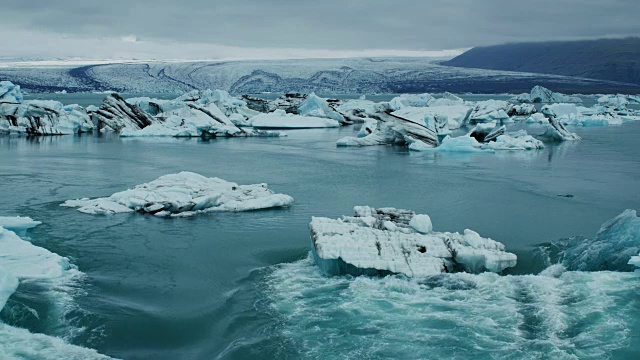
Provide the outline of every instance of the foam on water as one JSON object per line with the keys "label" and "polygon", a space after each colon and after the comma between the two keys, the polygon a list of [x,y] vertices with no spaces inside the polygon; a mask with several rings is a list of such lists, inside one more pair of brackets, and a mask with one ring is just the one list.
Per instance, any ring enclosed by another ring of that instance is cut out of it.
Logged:
{"label": "foam on water", "polygon": [[[77,316],[84,313],[75,303],[74,297],[84,292],[80,287],[84,275],[64,257],[32,244],[28,241],[21,238],[14,232],[0,226],[0,309],[7,324],[0,322],[0,358],[5,359],[23,358],[44,359],[89,359],[108,358],[92,350],[65,343],[63,339],[70,340],[85,330],[76,325]],[[27,218],[8,218],[0,218],[1,224],[24,233],[28,229],[40,223]],[[53,336],[32,333],[28,330],[13,326],[34,321],[38,323],[36,327]]]}
{"label": "foam on water", "polygon": [[640,278],[634,273],[601,272],[595,273],[565,271],[558,265],[538,275],[505,276],[489,273],[476,275],[463,273],[439,275],[420,282],[397,276],[381,278],[357,277],[324,277],[311,259],[296,262],[275,266],[266,279],[265,292],[269,304],[263,309],[279,319],[279,334],[286,338],[291,351],[304,358],[472,358],[589,358],[598,359],[610,357],[613,351],[630,346],[630,335],[638,329],[637,306]]}

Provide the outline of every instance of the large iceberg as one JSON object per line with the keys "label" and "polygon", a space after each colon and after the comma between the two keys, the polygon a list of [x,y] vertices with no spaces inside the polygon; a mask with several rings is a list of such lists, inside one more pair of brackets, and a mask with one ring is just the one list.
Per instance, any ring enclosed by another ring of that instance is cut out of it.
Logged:
{"label": "large iceberg", "polygon": [[410,145],[415,143],[419,143],[421,147],[435,147],[438,143],[438,137],[436,132],[428,127],[423,121],[416,121],[398,116],[393,114],[388,103],[384,103],[378,105],[376,114],[370,114],[370,117],[377,120],[377,126],[371,129],[371,133],[364,137],[347,137],[340,139],[336,142],[337,146],[361,146],[382,145],[397,144]]}
{"label": "large iceberg", "polygon": [[315,117],[332,119],[342,124],[346,124],[349,123],[345,117],[329,106],[328,102],[325,99],[321,98],[314,93],[310,93],[306,98],[298,107],[298,114],[309,117]]}
{"label": "large iceberg", "polygon": [[447,127],[451,130],[459,128],[467,122],[472,111],[472,108],[464,105],[452,105],[450,106],[440,106],[418,107],[405,107],[392,113],[393,115],[411,120],[415,122],[423,122],[430,128],[435,130],[435,116],[446,117],[447,121]]}
{"label": "large iceberg", "polygon": [[508,113],[513,106],[506,101],[498,100],[487,100],[478,102],[477,103],[469,117],[469,120],[473,123],[484,123],[496,121],[501,122],[509,119]]}
{"label": "large iceberg", "polygon": [[556,107],[544,106],[541,111],[548,120],[548,124],[545,133],[538,136],[545,140],[553,142],[560,141],[576,141],[582,139],[578,135],[567,130],[565,126],[564,126],[556,113],[559,110],[564,108],[560,107]]}
{"label": "large iceberg", "polygon": [[327,118],[307,116],[298,115],[287,113],[283,110],[279,109],[271,113],[256,115],[250,119],[250,125],[259,129],[286,129],[321,128],[339,127],[340,123],[335,120]]}
{"label": "large iceberg", "polygon": [[388,208],[376,209],[364,206],[357,206],[353,217],[344,216],[340,219],[313,217],[310,226],[312,242],[312,252],[319,267],[329,274],[374,275],[403,274],[410,277],[425,277],[440,273],[461,271],[475,273],[487,271],[498,272],[516,265],[517,258],[514,254],[506,252],[503,244],[488,238],[483,238],[476,232],[466,229],[463,234],[444,232],[434,232],[429,217],[425,215],[417,215],[411,211]]}
{"label": "large iceberg", "polygon": [[81,212],[89,214],[110,214],[132,212],[148,213],[158,216],[187,216],[210,211],[245,211],[288,206],[293,203],[293,198],[287,195],[275,193],[267,188],[267,184],[240,185],[217,178],[208,178],[192,172],[182,172],[162,176],[155,180],[115,194],[105,198],[68,200],[60,206],[75,207]]}
{"label": "large iceberg", "polygon": [[149,114],[143,110],[137,105],[130,104],[117,93],[111,93],[105,97],[101,106],[94,114],[98,120],[98,128],[107,127],[114,131],[121,131],[122,129],[139,130],[154,123],[154,118]]}
{"label": "large iceberg", "polygon": [[406,107],[425,107],[429,106],[429,103],[435,99],[431,94],[426,93],[422,94],[403,94],[399,96],[394,98],[389,102],[391,109],[395,110],[399,110]]}
{"label": "large iceberg", "polygon": [[603,224],[594,239],[590,240],[582,237],[576,237],[542,246],[541,250],[547,255],[550,263],[560,263],[570,270],[585,271],[633,271],[638,262],[637,256],[640,251],[640,219],[634,210],[627,209],[619,215]]}
{"label": "large iceberg", "polygon": [[61,103],[56,101],[38,100],[23,101],[23,96],[20,87],[4,80],[0,85],[0,133],[38,135],[65,135],[92,131],[95,127],[89,115],[85,109],[77,105],[69,105],[65,106]]}

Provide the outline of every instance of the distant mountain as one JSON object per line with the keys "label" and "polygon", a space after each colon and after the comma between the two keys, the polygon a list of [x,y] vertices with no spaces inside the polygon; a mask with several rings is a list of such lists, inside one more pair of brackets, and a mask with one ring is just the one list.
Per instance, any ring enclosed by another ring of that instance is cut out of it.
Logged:
{"label": "distant mountain", "polygon": [[0,80],[9,80],[20,85],[28,92],[51,92],[55,91],[80,92],[112,90],[129,93],[181,93],[194,89],[223,89],[235,94],[269,92],[314,92],[326,94],[358,93],[363,94],[386,93],[454,92],[493,93],[517,93],[528,92],[537,84],[562,93],[613,93],[617,92],[640,93],[640,85],[565,76],[451,67],[436,64],[430,58],[412,57],[394,57],[390,58],[357,58],[333,59],[174,62],[140,61],[133,63],[112,63],[79,66],[73,63],[66,65],[0,67]]}
{"label": "distant mountain", "polygon": [[634,38],[620,39],[604,39],[585,41],[548,42],[534,43],[518,43],[474,48],[442,64],[444,65],[460,67],[538,73],[572,76],[629,83],[640,84],[640,38]]}

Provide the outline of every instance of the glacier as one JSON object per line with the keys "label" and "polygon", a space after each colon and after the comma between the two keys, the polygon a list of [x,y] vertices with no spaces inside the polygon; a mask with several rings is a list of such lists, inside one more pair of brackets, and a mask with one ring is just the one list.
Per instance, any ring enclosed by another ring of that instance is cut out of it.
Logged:
{"label": "glacier", "polygon": [[467,229],[463,233],[433,232],[430,219],[425,215],[417,215],[411,211],[392,208],[374,208],[356,205],[354,217],[345,216],[336,220],[327,218],[313,217],[310,226],[313,256],[319,267],[329,274],[374,275],[401,274],[411,277],[423,277],[446,272],[463,271],[475,273],[486,271],[497,272],[516,265],[517,258],[514,254],[506,252],[503,244],[488,238],[482,238],[478,233]]}
{"label": "glacier", "polygon": [[65,201],[61,206],[78,208],[78,211],[89,214],[111,214],[133,212],[138,212],[152,214],[156,216],[189,216],[204,212],[217,211],[245,211],[290,206],[293,202],[293,198],[287,195],[274,193],[266,184],[240,185],[217,178],[210,178],[191,172],[181,172],[176,174],[164,175],[153,181],[139,185],[131,189],[113,194],[109,197],[92,199],[86,198]]}

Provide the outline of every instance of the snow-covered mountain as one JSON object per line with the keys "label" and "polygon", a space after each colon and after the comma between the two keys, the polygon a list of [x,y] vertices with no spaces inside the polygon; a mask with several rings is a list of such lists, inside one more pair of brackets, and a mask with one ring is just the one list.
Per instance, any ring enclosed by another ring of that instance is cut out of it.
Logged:
{"label": "snow-covered mountain", "polygon": [[563,76],[452,67],[440,65],[431,58],[408,57],[389,58],[357,58],[335,59],[216,61],[180,62],[139,61],[128,63],[112,63],[83,65],[27,66],[0,67],[0,80],[9,80],[32,92],[47,92],[63,90],[74,92],[113,90],[134,93],[181,93],[194,89],[222,89],[234,93],[284,92],[357,93],[405,93],[450,91],[459,92],[501,93],[505,92],[518,93],[527,91],[535,85],[542,85],[557,91],[568,93],[640,92],[640,86],[622,83]]}

